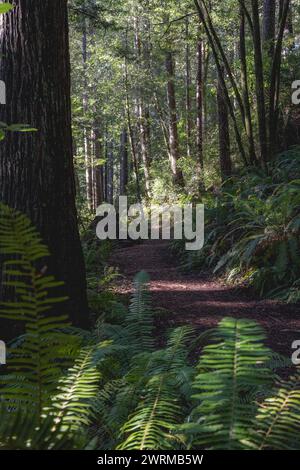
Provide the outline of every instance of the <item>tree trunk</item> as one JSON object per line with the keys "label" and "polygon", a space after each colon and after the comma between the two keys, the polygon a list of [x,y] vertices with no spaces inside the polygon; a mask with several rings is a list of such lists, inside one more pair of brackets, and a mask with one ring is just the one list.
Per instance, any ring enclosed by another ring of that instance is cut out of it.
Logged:
{"label": "tree trunk", "polygon": [[[141,157],[143,164],[144,175],[145,183],[145,189],[146,197],[149,198],[150,196],[150,157],[148,135],[148,125],[144,103],[144,90],[143,86],[138,86],[137,111],[139,134],[140,149],[141,153]],[[143,69],[143,61],[145,64],[145,50],[142,51],[142,44],[140,36],[139,23],[138,17],[134,19],[135,35],[135,48],[138,60],[138,66],[142,75]]]}
{"label": "tree trunk", "polygon": [[276,9],[276,2],[273,0],[264,0],[263,7],[263,28],[262,37],[265,50],[270,57],[272,57],[274,52],[275,31]]}
{"label": "tree trunk", "polygon": [[245,16],[243,8],[240,8],[240,34],[239,45],[241,73],[241,85],[245,111],[245,127],[248,141],[249,149],[249,158],[251,164],[257,164],[257,159],[255,149],[251,111],[250,102],[248,80],[247,64],[247,60],[245,38]]}
{"label": "tree trunk", "polygon": [[104,202],[103,185],[103,165],[98,162],[102,159],[102,152],[101,133],[100,124],[99,120],[96,120],[94,130],[94,153],[95,165],[93,170],[94,176],[94,188],[93,192],[94,200],[93,204],[95,209]]}
{"label": "tree trunk", "polygon": [[38,132],[30,133],[10,133],[0,145],[0,198],[2,202],[27,214],[40,232],[51,253],[48,270],[59,279],[65,281],[65,292],[70,300],[61,308],[68,312],[74,325],[84,327],[88,326],[85,271],[77,224],[77,217],[75,203],[75,184],[72,149],[70,91],[70,76],[67,7],[67,0],[44,0],[40,2],[33,0],[15,0],[15,9],[3,17],[1,36],[1,58],[0,75],[7,85],[7,105],[1,109],[1,120],[10,123],[27,123],[36,128]]}
{"label": "tree trunk", "polygon": [[269,137],[270,135],[269,144],[269,154],[273,158],[278,150],[278,132],[279,104],[280,87],[281,77],[282,47],[284,34],[287,22],[287,20],[290,8],[290,0],[285,0],[282,4],[282,9],[279,20],[279,28],[276,42],[274,52],[271,71],[269,93]]}
{"label": "tree trunk", "polygon": [[129,97],[129,84],[128,73],[127,60],[125,56],[124,65],[124,71],[125,93],[125,105],[126,117],[128,129],[129,140],[130,144],[132,161],[135,177],[136,187],[136,193],[137,201],[141,202],[141,193],[139,173],[139,169],[138,158],[135,144],[133,127],[132,123],[130,106]]}
{"label": "tree trunk", "polygon": [[[86,194],[88,206],[90,210],[92,210],[93,200],[93,170],[91,162],[91,140],[89,134],[89,130],[87,127],[85,121],[83,133],[84,137],[84,151],[85,163],[86,185]],[[85,16],[83,19],[82,46],[82,52],[83,74],[84,81],[83,88],[83,104],[84,120],[88,112],[88,96],[87,63],[87,20]]]}
{"label": "tree trunk", "polygon": [[268,142],[267,134],[266,115],[264,84],[264,80],[263,61],[261,39],[260,24],[259,13],[258,0],[251,0],[252,10],[253,32],[254,56],[256,83],[256,92],[257,106],[258,120],[259,134],[261,158],[262,165],[265,167],[269,159]]}
{"label": "tree trunk", "polygon": [[232,174],[232,166],[230,154],[230,143],[229,124],[228,109],[226,99],[224,95],[224,90],[222,77],[218,76],[217,99],[218,110],[219,132],[219,150],[220,162],[221,176],[223,181]]}
{"label": "tree trunk", "polygon": [[197,111],[196,124],[196,135],[197,157],[198,178],[199,184],[199,190],[203,189],[203,171],[204,167],[203,156],[203,96],[203,57],[204,53],[203,48],[203,40],[199,37],[197,44],[197,66],[196,89],[196,107]]}
{"label": "tree trunk", "polygon": [[113,142],[111,139],[108,143],[107,152],[107,201],[110,205],[114,203],[114,147]]}
{"label": "tree trunk", "polygon": [[179,152],[179,141],[178,137],[177,116],[176,98],[175,94],[174,73],[174,65],[173,54],[170,50],[166,52],[166,57],[167,85],[168,106],[169,110],[169,135],[170,155],[170,159],[171,167],[173,178],[175,184],[180,186],[184,186],[184,183],[182,171],[178,168]]}
{"label": "tree trunk", "polygon": [[121,136],[120,158],[120,195],[126,195],[127,193],[128,175],[128,134],[126,129],[123,129]]}
{"label": "tree trunk", "polygon": [[191,94],[191,66],[190,55],[189,32],[189,20],[190,19],[186,18],[186,39],[185,62],[185,78],[186,84],[185,82],[186,92],[186,129],[187,151],[187,155],[190,156],[192,155],[192,117]]}

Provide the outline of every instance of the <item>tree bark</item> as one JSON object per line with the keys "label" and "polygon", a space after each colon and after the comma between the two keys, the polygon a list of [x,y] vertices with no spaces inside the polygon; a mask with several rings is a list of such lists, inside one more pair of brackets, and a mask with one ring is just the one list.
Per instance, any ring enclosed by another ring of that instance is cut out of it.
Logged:
{"label": "tree bark", "polygon": [[75,183],[72,150],[70,90],[70,76],[67,7],[67,0],[15,0],[15,9],[3,17],[1,36],[1,56],[0,75],[7,85],[7,105],[1,108],[1,121],[12,123],[25,123],[37,128],[37,133],[10,133],[0,146],[0,198],[2,202],[27,214],[40,232],[51,253],[47,270],[65,282],[65,292],[70,300],[61,308],[68,312],[74,325],[84,327],[88,326],[85,271],[77,224],[77,217],[75,203]]}

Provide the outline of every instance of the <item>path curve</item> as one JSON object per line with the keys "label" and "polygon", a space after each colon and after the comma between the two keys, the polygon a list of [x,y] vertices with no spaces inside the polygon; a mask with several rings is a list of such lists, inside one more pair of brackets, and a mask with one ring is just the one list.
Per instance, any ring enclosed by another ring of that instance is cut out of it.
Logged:
{"label": "path curve", "polygon": [[144,270],[151,276],[150,289],[154,306],[165,309],[169,312],[167,319],[168,326],[176,326],[184,324],[192,324],[201,331],[214,326],[225,316],[253,319],[257,321],[264,327],[268,337],[267,344],[275,350],[290,356],[292,351],[291,347],[293,340],[300,340],[300,305],[288,305],[275,301],[254,299],[246,290],[238,289],[225,285],[206,274],[191,273],[187,274],[180,270],[178,257],[169,251],[169,242],[163,241],[146,241],[142,243],[120,245],[114,252],[111,261],[112,265],[118,267],[123,276],[117,283],[116,289],[119,294],[130,294],[132,290],[132,280],[137,272]]}

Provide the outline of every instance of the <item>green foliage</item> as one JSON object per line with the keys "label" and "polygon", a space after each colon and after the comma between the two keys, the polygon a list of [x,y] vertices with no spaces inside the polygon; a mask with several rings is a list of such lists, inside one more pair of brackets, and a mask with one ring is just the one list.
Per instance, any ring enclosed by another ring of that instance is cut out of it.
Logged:
{"label": "green foliage", "polygon": [[[142,272],[134,279],[134,290],[128,310],[122,306],[115,305],[115,313],[109,318],[106,313],[98,321],[95,331],[91,333],[70,328],[64,317],[56,313],[62,299],[50,293],[60,285],[51,277],[45,275],[36,267],[49,253],[26,217],[1,204],[0,231],[0,248],[5,257],[6,286],[15,289],[15,300],[3,303],[1,317],[25,323],[25,333],[9,346],[8,373],[1,376],[1,402],[0,449],[103,449],[142,450],[203,448],[208,449],[299,449],[300,386],[298,377],[276,383],[275,368],[290,367],[290,361],[273,354],[264,344],[265,337],[261,328],[254,321],[225,318],[212,333],[199,336],[188,326],[178,327],[169,333],[165,347],[159,349],[154,337],[155,325],[155,312],[151,307],[147,285],[150,277]],[[191,358],[200,355],[197,371],[193,368]],[[209,338],[210,344],[205,343],[203,351],[198,350]]]}
{"label": "green foliage", "polygon": [[8,3],[2,3],[0,6],[0,14],[4,14],[8,12],[12,9],[14,8],[12,4]]}
{"label": "green foliage", "polygon": [[262,295],[290,301],[299,301],[300,256],[299,234],[300,224],[300,215],[299,211],[300,203],[300,166],[299,149],[295,148],[281,156],[274,164],[270,165],[269,176],[256,170],[247,173],[242,177],[233,177],[224,184],[220,191],[213,195],[206,195],[202,198],[206,208],[206,241],[204,249],[199,252],[185,255],[183,251],[183,244],[179,242],[174,243],[174,248],[182,251],[184,258],[184,266],[188,269],[195,267],[208,266],[213,268],[215,273],[225,273],[228,281],[251,284]]}
{"label": "green foliage", "polygon": [[43,407],[48,402],[63,369],[69,365],[72,355],[78,347],[78,338],[65,334],[64,329],[68,325],[67,318],[59,313],[55,315],[50,313],[53,307],[65,299],[57,296],[56,289],[60,287],[62,283],[55,281],[53,276],[43,275],[37,267],[48,255],[48,250],[42,243],[38,234],[26,217],[1,204],[0,209],[0,251],[5,256],[4,267],[4,286],[14,290],[14,297],[12,301],[7,301],[1,306],[0,317],[7,320],[21,322],[24,326],[24,334],[17,342],[13,343],[9,351],[9,369],[10,373],[6,379],[6,387],[0,391],[2,400],[17,400],[24,406],[34,409],[40,414]]}
{"label": "green foliage", "polygon": [[255,421],[255,426],[253,426],[253,434],[250,441],[250,446],[258,450],[269,450],[279,448],[283,450],[295,450],[299,449],[299,442],[300,424],[299,420],[300,408],[300,380],[299,375],[290,378],[288,381],[282,381],[278,383],[278,387],[275,394],[265,400],[260,406]]}
{"label": "green foliage", "polygon": [[205,347],[199,361],[198,372],[193,384],[194,393],[193,398],[197,400],[198,404],[193,410],[188,424],[185,428],[192,436],[190,444],[195,448],[199,447],[214,450],[222,449],[237,450],[243,448],[243,439],[248,436],[249,426],[256,410],[255,397],[261,392],[266,393],[273,381],[273,373],[267,365],[272,353],[262,344],[265,337],[261,328],[253,321],[226,318],[219,324],[215,336],[216,343]]}

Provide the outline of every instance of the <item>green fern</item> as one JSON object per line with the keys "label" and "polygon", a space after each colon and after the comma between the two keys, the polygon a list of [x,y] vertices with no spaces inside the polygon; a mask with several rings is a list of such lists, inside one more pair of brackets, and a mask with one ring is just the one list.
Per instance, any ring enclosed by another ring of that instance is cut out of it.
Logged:
{"label": "green fern", "polygon": [[21,322],[25,325],[25,334],[14,344],[9,349],[8,376],[1,378],[1,383],[6,386],[1,389],[1,400],[16,402],[41,416],[43,407],[49,403],[50,398],[64,369],[70,365],[78,349],[80,341],[78,337],[67,334],[63,331],[68,325],[66,316],[48,313],[52,308],[65,300],[50,293],[63,283],[58,282],[51,276],[44,276],[36,267],[38,262],[42,262],[49,255],[48,250],[41,241],[38,233],[32,226],[27,217],[1,204],[0,209],[0,252],[5,256],[4,267],[5,284],[7,288],[14,289],[15,300],[1,302],[0,318]]}
{"label": "green fern", "polygon": [[[189,350],[187,345],[192,333],[192,329],[188,327],[181,327],[171,333],[166,349],[152,353],[148,366],[144,371],[144,377],[149,377],[141,391],[141,397],[137,407],[122,429],[122,433],[127,438],[117,447],[122,450],[139,450],[174,449],[178,444],[178,438],[174,432],[179,422],[183,419],[185,407],[184,392],[185,381],[190,382],[192,369],[188,367],[187,359]],[[138,375],[142,372],[138,370]]]}
{"label": "green fern", "polygon": [[241,442],[247,435],[249,426],[256,411],[256,407],[252,395],[271,386],[273,377],[272,371],[266,366],[271,357],[271,352],[263,345],[264,335],[261,328],[254,321],[240,320],[225,318],[219,325],[216,332],[216,343],[205,347],[199,362],[199,373],[195,379],[193,387],[196,392],[193,397],[198,402],[191,415],[189,422],[184,428],[187,433],[191,435],[191,443],[192,447],[199,446],[213,450],[220,449],[235,450],[243,448]]}
{"label": "green fern", "polygon": [[101,360],[105,355],[109,346],[106,342],[101,344],[93,344],[82,348],[74,364],[60,380],[58,386],[58,394],[52,399],[52,403],[50,409],[46,411],[55,417],[55,422],[60,428],[78,431],[81,427],[86,427],[90,424],[93,408],[93,400],[97,397],[101,374],[99,370],[99,364]]}
{"label": "green fern", "polygon": [[252,439],[245,442],[245,445],[258,450],[299,450],[300,444],[300,377],[299,375],[292,377],[287,381],[280,381],[275,395],[268,398],[260,405],[259,409],[254,421],[253,426]]}

